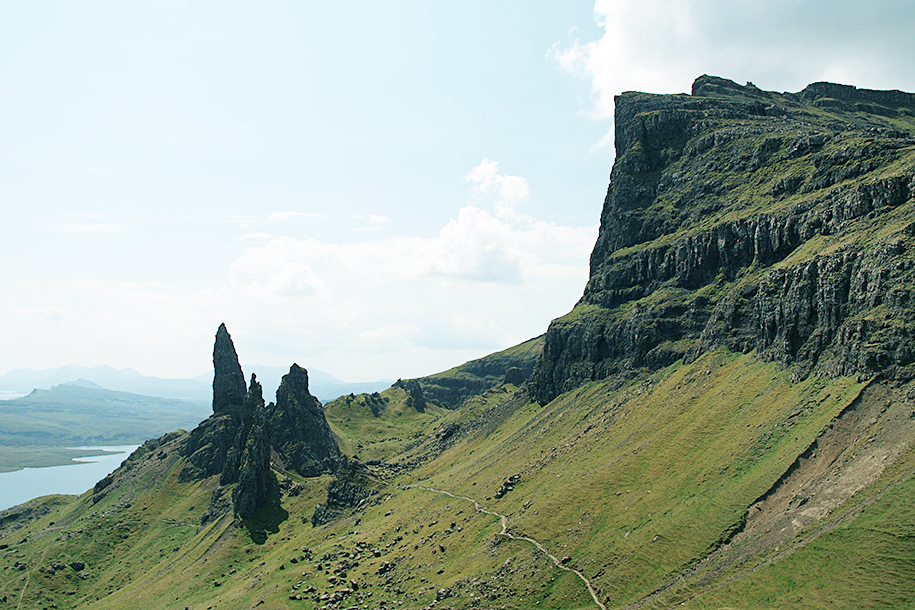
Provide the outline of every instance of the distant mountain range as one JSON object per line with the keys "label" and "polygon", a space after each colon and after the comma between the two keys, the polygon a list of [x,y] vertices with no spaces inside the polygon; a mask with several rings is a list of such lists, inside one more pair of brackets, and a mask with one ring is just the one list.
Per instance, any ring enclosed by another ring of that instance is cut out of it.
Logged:
{"label": "distant mountain range", "polygon": [[[208,403],[212,400],[212,372],[194,378],[170,379],[144,375],[133,369],[116,369],[107,365],[90,367],[72,364],[67,366],[40,370],[26,368],[15,369],[0,377],[0,394],[15,395],[24,395],[36,389],[48,390],[55,386],[80,380],[88,381],[109,390],[163,398]],[[347,383],[319,370],[309,370],[310,389],[322,403],[350,393],[369,393],[383,390],[389,387],[394,380],[382,380],[358,383]],[[246,375],[255,374],[264,388],[264,396],[272,396],[288,368],[249,365],[242,367]]]}

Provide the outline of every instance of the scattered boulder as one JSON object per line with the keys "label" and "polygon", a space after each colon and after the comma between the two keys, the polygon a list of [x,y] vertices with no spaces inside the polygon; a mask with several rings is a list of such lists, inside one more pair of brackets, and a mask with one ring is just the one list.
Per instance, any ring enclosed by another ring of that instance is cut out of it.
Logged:
{"label": "scattered boulder", "polygon": [[505,481],[502,484],[499,489],[494,495],[495,499],[500,499],[506,494],[513,490],[515,485],[520,481],[520,475],[516,474],[510,477]]}
{"label": "scattered boulder", "polygon": [[436,601],[441,601],[448,598],[452,597],[453,593],[452,588],[441,588],[436,593]]}

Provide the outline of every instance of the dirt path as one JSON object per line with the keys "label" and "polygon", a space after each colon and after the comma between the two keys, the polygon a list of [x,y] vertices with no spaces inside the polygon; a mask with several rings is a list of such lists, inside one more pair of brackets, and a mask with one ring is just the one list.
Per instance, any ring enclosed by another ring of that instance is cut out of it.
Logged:
{"label": "dirt path", "polygon": [[508,531],[508,520],[507,516],[485,509],[475,500],[468,497],[455,495],[447,491],[416,485],[406,485],[403,489],[418,489],[445,495],[455,499],[461,499],[472,503],[475,507],[476,511],[498,517],[501,523],[501,530],[498,534],[514,540],[520,540],[528,542],[533,545],[550,559],[556,567],[562,570],[573,573],[584,583],[594,602],[602,610],[606,610],[605,606],[599,599],[589,580],[579,571],[564,565],[561,560],[549,552],[541,543],[534,539],[526,536],[518,536]]}
{"label": "dirt path", "polygon": [[[28,570],[26,577],[25,582],[20,592],[19,598],[16,609],[20,610],[22,603],[23,598],[26,591],[30,583],[30,578],[33,570],[38,568],[34,567]],[[37,563],[42,564],[48,551],[48,547],[45,547],[44,551],[42,552],[41,557]]]}

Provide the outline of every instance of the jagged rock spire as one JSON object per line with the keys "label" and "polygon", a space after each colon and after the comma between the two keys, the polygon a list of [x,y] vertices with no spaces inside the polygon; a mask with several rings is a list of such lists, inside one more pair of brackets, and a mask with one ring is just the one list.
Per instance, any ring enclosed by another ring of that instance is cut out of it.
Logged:
{"label": "jagged rock spire", "polygon": [[213,411],[216,415],[236,413],[240,410],[247,391],[244,375],[240,366],[233,342],[224,324],[220,324],[216,335],[213,354],[214,373],[213,384]]}
{"label": "jagged rock spire", "polygon": [[236,474],[238,484],[232,494],[235,514],[243,518],[252,517],[261,509],[269,506],[276,498],[274,493],[277,487],[276,478],[271,469],[270,458],[270,440],[268,427],[265,418],[265,412],[261,386],[252,373],[250,386],[244,400],[242,426],[236,441],[240,450],[240,456]]}
{"label": "jagged rock spire", "polygon": [[321,403],[309,392],[307,370],[293,363],[288,374],[284,376],[276,394],[276,403],[267,406],[273,445],[286,467],[304,476],[316,476],[323,473],[335,471],[342,458],[337,444],[328,424]]}

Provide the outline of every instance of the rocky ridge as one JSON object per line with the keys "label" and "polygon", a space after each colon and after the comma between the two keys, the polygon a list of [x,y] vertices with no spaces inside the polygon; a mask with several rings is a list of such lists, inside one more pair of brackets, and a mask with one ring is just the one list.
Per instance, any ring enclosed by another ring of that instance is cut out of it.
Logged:
{"label": "rocky ridge", "polygon": [[915,375],[915,316],[910,306],[915,275],[915,95],[894,91],[873,91],[819,82],[796,94],[778,94],[704,75],[695,81],[691,95],[624,94],[616,98],[616,158],[602,214],[600,233],[591,257],[591,273],[583,297],[570,314],[551,323],[533,381],[536,397],[542,404],[588,381],[658,369],[721,346],[784,364],[798,381],[812,373],[829,376],[882,374],[902,382]]}
{"label": "rocky ridge", "polygon": [[[275,403],[265,404],[261,386],[253,375],[245,391],[240,393],[239,379],[244,379],[234,346],[225,326],[221,325],[217,333],[214,348],[213,414],[190,433],[184,449],[188,461],[180,474],[180,480],[189,481],[220,474],[220,486],[236,485],[232,492],[232,504],[235,514],[243,518],[250,517],[262,509],[278,506],[279,490],[271,459],[274,455],[279,466],[308,477],[334,472],[342,465],[343,459],[319,401],[308,392],[308,372],[294,363],[278,387]],[[211,508],[225,505],[222,490],[214,494]],[[213,517],[213,511],[208,511],[208,520]]]}
{"label": "rocky ridge", "polygon": [[[543,344],[543,335],[513,347],[464,364],[444,372],[417,379],[425,399],[438,406],[453,410],[459,408],[468,400],[504,383],[519,384],[531,377],[541,353]],[[511,376],[507,377],[510,370]]]}

